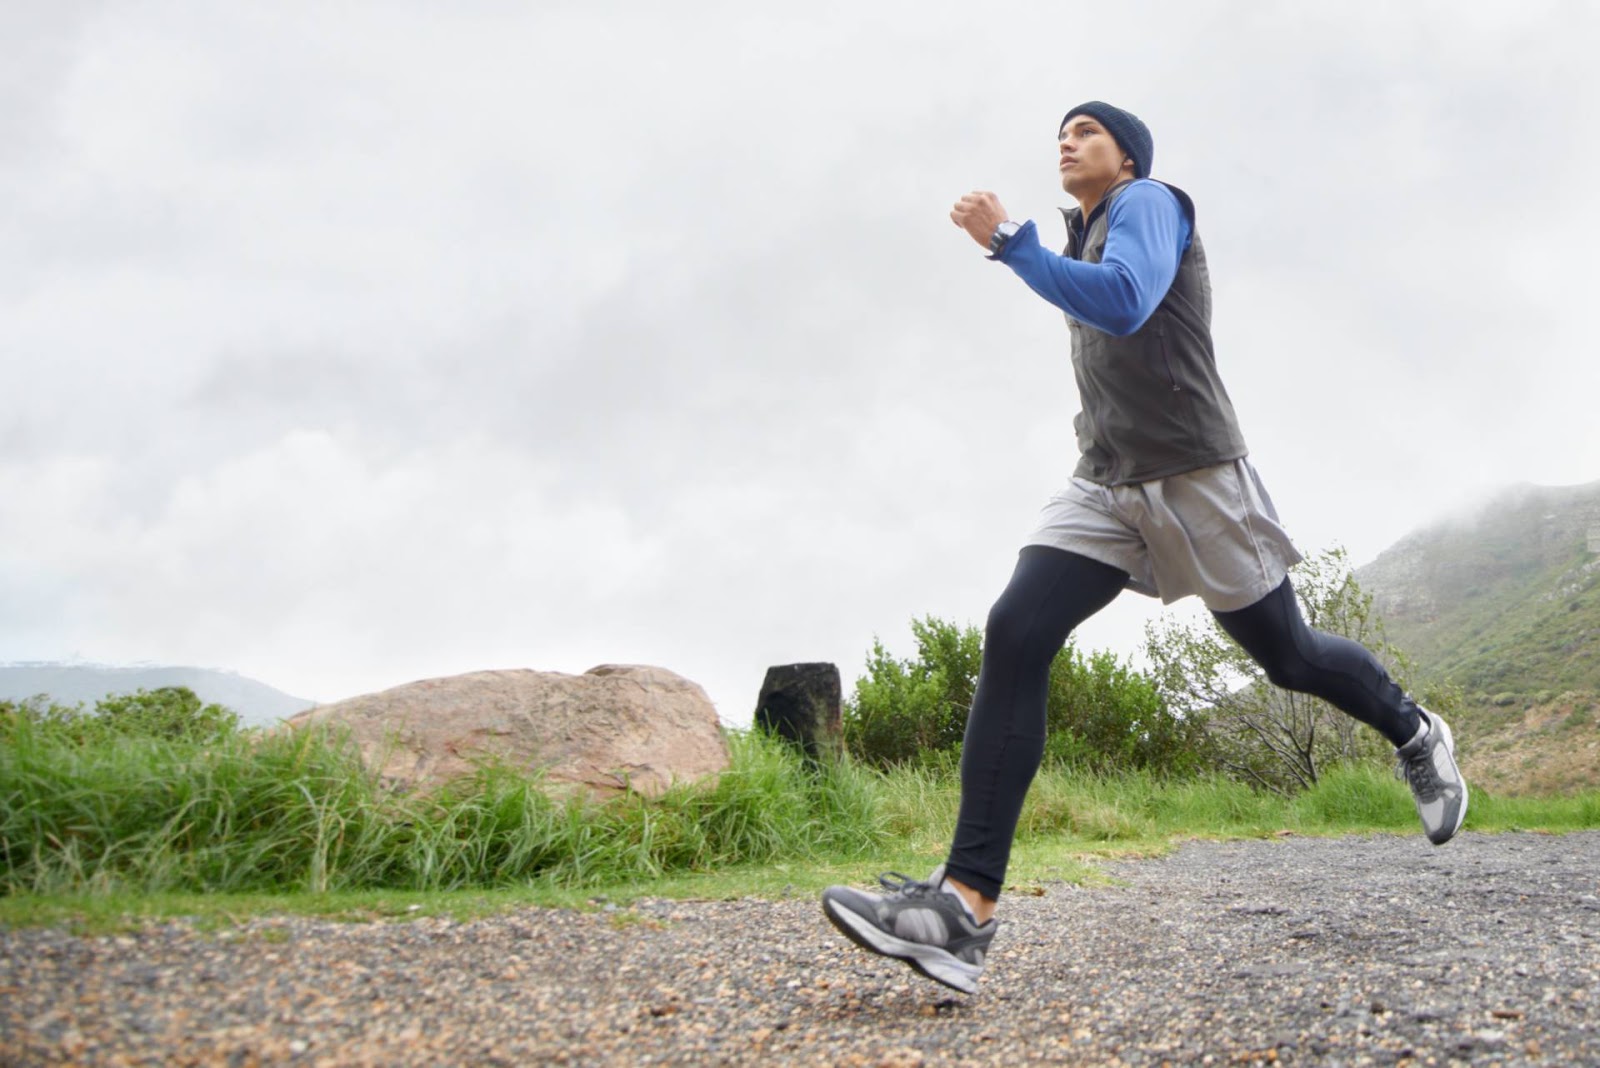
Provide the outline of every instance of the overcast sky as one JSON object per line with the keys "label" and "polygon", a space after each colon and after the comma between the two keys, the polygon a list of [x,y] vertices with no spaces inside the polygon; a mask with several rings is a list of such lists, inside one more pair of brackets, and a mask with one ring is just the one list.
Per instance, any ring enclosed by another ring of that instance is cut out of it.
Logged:
{"label": "overcast sky", "polygon": [[[578,673],[603,661],[663,664],[706,686],[726,722],[747,723],[767,665],[830,659],[852,684],[875,636],[907,655],[913,616],[981,624],[1043,502],[1070,477],[1076,404],[1063,319],[948,221],[955,197],[981,187],[1061,241],[1055,130],[1068,106],[1097,97],[1137,112],[1155,133],[1155,174],[1192,194],[1212,269],[1218,358],[1259,468],[1295,540],[1308,552],[1343,544],[1361,564],[1416,527],[1508,483],[1600,480],[1600,367],[1592,330],[1600,164],[1595,5],[1564,3],[762,3],[13,3],[0,9],[0,659],[152,661],[232,669],[303,697],[329,701],[435,675],[513,666]],[[1079,644],[1133,656],[1158,603],[1129,593],[1081,630]]]}

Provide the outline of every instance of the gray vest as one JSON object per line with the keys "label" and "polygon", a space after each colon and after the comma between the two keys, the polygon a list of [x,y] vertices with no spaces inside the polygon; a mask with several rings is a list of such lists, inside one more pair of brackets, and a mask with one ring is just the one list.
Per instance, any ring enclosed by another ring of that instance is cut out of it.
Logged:
{"label": "gray vest", "polygon": [[[1082,456],[1074,475],[1105,485],[1117,485],[1157,479],[1243,457],[1248,452],[1230,400],[1217,372],[1210,330],[1211,292],[1203,247],[1196,231],[1170,288],[1149,320],[1132,334],[1120,338],[1068,317],[1074,370],[1083,408],[1074,423]],[[1113,189],[1092,212],[1080,242],[1078,222],[1082,209],[1064,209],[1069,233],[1067,256],[1098,264],[1105,248],[1110,205],[1131,183]],[[1186,193],[1169,185],[1192,224],[1195,217],[1193,202]]]}

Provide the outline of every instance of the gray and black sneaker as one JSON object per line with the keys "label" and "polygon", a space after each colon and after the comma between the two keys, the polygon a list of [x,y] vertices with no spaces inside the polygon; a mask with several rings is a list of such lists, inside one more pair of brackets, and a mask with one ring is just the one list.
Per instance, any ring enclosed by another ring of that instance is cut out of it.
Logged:
{"label": "gray and black sneaker", "polygon": [[1462,825],[1468,806],[1468,790],[1453,754],[1453,737],[1449,726],[1438,716],[1419,708],[1426,728],[1396,752],[1397,762],[1396,777],[1407,780],[1413,793],[1417,810],[1427,835],[1435,845],[1442,845],[1453,837]]}
{"label": "gray and black sneaker", "polygon": [[958,897],[941,889],[944,868],[942,864],[923,882],[892,872],[878,876],[886,893],[865,892],[842,886],[829,887],[822,895],[823,910],[831,922],[852,941],[873,952],[903,961],[920,974],[964,993],[975,993],[989,945],[998,929],[998,919],[980,925],[973,920]]}

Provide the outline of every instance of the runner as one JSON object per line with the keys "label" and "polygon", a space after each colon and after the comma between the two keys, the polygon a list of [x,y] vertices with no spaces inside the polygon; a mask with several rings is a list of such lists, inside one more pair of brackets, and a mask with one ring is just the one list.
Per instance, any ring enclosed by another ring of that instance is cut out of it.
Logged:
{"label": "runner", "polygon": [[1154,138],[1136,115],[1093,100],[1067,112],[1058,133],[1061,186],[1079,205],[1065,212],[1069,242],[1064,256],[1043,248],[1033,221],[1012,222],[993,192],[969,192],[955,204],[950,218],[1066,317],[1081,408],[1075,422],[1081,456],[1069,485],[1047,503],[1008,584],[988,616],[981,667],[960,757],[961,802],[950,854],[926,881],[886,874],[881,894],[834,886],[823,893],[824,914],[851,940],[960,991],[973,993],[999,922],[994,918],[1023,801],[1043,755],[1049,666],[1073,630],[1127,588],[1171,602],[1195,594],[1278,687],[1316,695],[1382,733],[1393,744],[1428,839],[1442,845],[1459,830],[1467,808],[1467,788],[1454,759],[1450,727],[1404,694],[1370,651],[1348,639],[1311,630],[1303,619],[1287,571],[1300,560],[1252,464],[1227,393],[1218,375],[1210,333],[1211,287],[1192,200],[1181,189],[1150,178]]}

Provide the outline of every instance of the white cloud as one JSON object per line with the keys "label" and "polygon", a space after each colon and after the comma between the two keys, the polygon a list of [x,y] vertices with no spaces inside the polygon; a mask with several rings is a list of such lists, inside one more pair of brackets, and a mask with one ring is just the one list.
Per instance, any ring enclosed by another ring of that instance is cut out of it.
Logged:
{"label": "white cloud", "polygon": [[[517,664],[576,671],[603,660],[657,660],[706,684],[730,720],[743,720],[768,663],[833,658],[852,679],[875,632],[900,645],[913,615],[980,623],[1038,506],[1071,470],[1073,393],[1060,317],[979,252],[945,217],[956,194],[982,185],[1057,239],[1053,128],[1068,105],[1097,96],[1138,110],[1155,129],[1157,172],[1194,194],[1213,271],[1221,365],[1280,511],[1309,551],[1338,541],[1362,561],[1453,502],[1500,481],[1576,482],[1600,478],[1600,431],[1586,410],[1600,380],[1584,315],[1597,127],[1589,8],[1153,3],[1093,10],[1012,2],[977,22],[958,4],[816,4],[799,13],[725,4],[225,6],[170,2],[7,11],[1,69],[0,396],[0,655],[205,661],[322,699],[448,671]],[[1085,627],[1081,640],[1131,653],[1153,604],[1127,598]]]}

